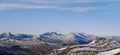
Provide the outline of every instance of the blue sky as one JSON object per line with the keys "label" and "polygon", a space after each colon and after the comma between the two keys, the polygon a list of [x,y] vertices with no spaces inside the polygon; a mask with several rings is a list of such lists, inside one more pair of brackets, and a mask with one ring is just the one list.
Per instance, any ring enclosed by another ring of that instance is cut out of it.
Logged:
{"label": "blue sky", "polygon": [[120,0],[0,0],[0,33],[5,32],[19,33],[36,34],[47,32],[57,31],[62,33],[75,32],[82,32],[90,34],[101,35],[118,35],[120,36]]}

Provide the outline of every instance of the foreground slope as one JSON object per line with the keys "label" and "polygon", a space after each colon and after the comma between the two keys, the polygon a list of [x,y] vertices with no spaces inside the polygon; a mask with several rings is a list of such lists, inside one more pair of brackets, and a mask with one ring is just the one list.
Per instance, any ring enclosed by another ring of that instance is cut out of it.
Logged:
{"label": "foreground slope", "polygon": [[59,49],[53,51],[50,55],[103,55],[107,54],[112,55],[116,54],[120,52],[120,46],[119,42],[111,40],[96,40],[87,45],[80,45],[70,46]]}

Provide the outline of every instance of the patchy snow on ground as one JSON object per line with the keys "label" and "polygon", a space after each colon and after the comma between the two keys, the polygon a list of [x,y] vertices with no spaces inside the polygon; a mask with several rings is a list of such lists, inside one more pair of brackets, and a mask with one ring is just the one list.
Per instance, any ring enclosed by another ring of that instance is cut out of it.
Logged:
{"label": "patchy snow on ground", "polygon": [[65,50],[67,48],[65,47],[57,50],[61,51],[59,50]]}
{"label": "patchy snow on ground", "polygon": [[118,53],[119,51],[120,53],[120,48],[117,49],[105,52],[101,52],[96,55],[113,55]]}

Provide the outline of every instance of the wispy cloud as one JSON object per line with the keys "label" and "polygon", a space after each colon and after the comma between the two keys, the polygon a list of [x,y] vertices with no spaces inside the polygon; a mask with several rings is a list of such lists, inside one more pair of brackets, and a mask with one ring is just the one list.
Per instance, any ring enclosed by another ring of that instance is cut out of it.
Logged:
{"label": "wispy cloud", "polygon": [[1,5],[0,3],[0,8],[9,8],[7,9],[12,8],[18,8],[31,9],[47,9],[50,8],[48,9],[53,8],[57,8],[57,6],[48,6],[42,5],[44,6],[36,5],[30,5],[18,4],[14,4],[6,3],[2,3]]}
{"label": "wispy cloud", "polygon": [[[114,2],[120,3],[120,0],[15,0],[7,1],[9,0],[5,0],[1,2],[0,3],[0,10],[4,10],[8,9],[6,10],[11,9],[51,9],[55,10],[53,9],[58,10],[72,11],[75,12],[84,12],[92,10],[97,10],[103,8],[101,7],[106,7],[106,6],[111,4],[107,4],[107,3],[111,3],[111,1],[113,6],[114,4]],[[94,4],[98,3],[106,3],[105,5],[101,5],[101,4],[99,6],[97,5],[91,5],[91,3],[93,4],[96,3]],[[77,6],[73,6],[73,4],[79,4]],[[84,4],[88,4],[87,6],[83,6],[81,5],[86,5]],[[13,2],[15,3],[12,3]]]}
{"label": "wispy cloud", "polygon": [[62,3],[63,4],[76,3],[88,3],[101,2],[118,2],[119,1],[120,3],[120,0],[20,0],[23,2],[29,2],[33,3],[46,4],[58,4]]}
{"label": "wispy cloud", "polygon": [[80,12],[84,12],[94,9],[98,8],[96,7],[67,7],[61,6],[57,6],[43,5],[32,5],[18,4],[12,4],[8,3],[10,4],[6,3],[2,3],[1,5],[0,3],[0,10],[4,10],[13,9],[51,9],[58,10],[67,11]]}
{"label": "wispy cloud", "polygon": [[61,7],[59,10],[71,11],[76,12],[86,12],[90,10],[99,9],[101,7]]}

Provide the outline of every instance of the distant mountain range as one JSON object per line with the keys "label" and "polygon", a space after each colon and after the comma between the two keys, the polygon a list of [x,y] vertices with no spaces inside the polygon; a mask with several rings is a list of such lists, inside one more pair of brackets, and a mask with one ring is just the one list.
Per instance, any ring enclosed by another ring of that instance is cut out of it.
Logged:
{"label": "distant mountain range", "polygon": [[85,44],[89,43],[94,40],[99,40],[112,39],[118,41],[120,41],[120,36],[100,36],[90,35],[83,33],[78,33],[72,32],[68,34],[63,34],[55,32],[48,32],[38,35],[34,35],[20,34],[13,34],[9,32],[4,33],[0,34],[0,39],[5,39],[20,40],[29,40],[27,41],[31,40],[35,40],[44,41],[49,43],[53,43],[66,44],[73,44],[71,45],[78,44]]}
{"label": "distant mountain range", "polygon": [[[3,54],[5,52],[10,53],[16,55],[21,55],[19,54],[26,55],[48,55],[52,52],[53,52],[54,49],[58,49],[62,48],[66,46],[82,45],[88,45],[89,47],[90,43],[92,45],[97,45],[97,44],[99,45],[99,41],[103,41],[104,42],[103,40],[111,40],[115,41],[120,42],[120,36],[99,36],[91,35],[83,33],[79,33],[73,32],[67,34],[63,34],[55,32],[49,32],[43,33],[39,35],[35,35],[21,34],[13,34],[9,32],[5,32],[7,33],[1,33],[0,36],[0,51],[2,51],[4,52],[0,54]],[[98,43],[96,43],[97,41]],[[33,53],[35,54],[32,54]]]}

